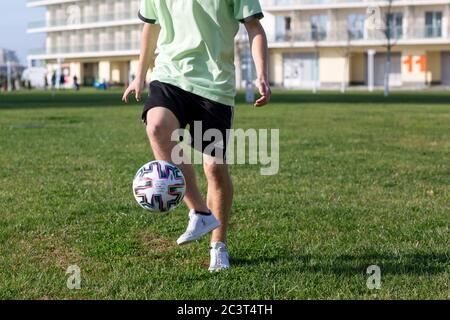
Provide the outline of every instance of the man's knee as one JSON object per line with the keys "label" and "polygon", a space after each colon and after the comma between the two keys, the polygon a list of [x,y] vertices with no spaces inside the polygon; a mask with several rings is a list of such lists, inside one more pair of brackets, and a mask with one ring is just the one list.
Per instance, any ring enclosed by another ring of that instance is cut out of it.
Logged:
{"label": "man's knee", "polygon": [[163,141],[168,142],[174,130],[176,130],[179,126],[178,121],[171,111],[160,107],[149,110],[147,114],[147,124],[146,129],[148,137],[153,141]]}
{"label": "man's knee", "polygon": [[153,122],[155,121],[149,121],[151,122],[147,122],[147,126],[146,129],[147,135],[151,141],[163,141],[168,142],[171,136],[172,132],[171,133],[172,129],[168,124],[163,121]]}

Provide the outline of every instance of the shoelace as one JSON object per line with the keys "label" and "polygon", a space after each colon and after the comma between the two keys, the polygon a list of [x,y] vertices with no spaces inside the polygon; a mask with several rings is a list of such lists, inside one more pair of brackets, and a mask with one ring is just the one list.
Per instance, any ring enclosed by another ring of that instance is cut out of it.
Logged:
{"label": "shoelace", "polygon": [[[215,250],[214,258],[215,256],[215,264],[222,265],[224,264],[222,258],[222,254],[227,254],[227,250],[224,248],[218,248],[213,250]],[[213,249],[212,246],[211,249]]]}

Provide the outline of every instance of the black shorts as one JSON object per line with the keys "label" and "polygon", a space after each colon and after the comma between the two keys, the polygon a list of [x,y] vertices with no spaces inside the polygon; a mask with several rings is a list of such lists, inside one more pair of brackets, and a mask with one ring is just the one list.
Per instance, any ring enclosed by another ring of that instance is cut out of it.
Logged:
{"label": "black shorts", "polygon": [[[146,123],[148,111],[155,107],[163,107],[168,109],[173,112],[180,124],[180,128],[185,129],[189,124],[189,131],[191,138],[191,146],[197,150],[205,154],[224,159],[226,158],[226,150],[229,134],[229,129],[232,129],[234,114],[234,107],[222,104],[208,99],[182,89],[173,85],[153,80],[150,84],[150,94],[145,104],[141,119]],[[198,137],[202,137],[200,142]],[[213,132],[209,129],[215,129]]]}

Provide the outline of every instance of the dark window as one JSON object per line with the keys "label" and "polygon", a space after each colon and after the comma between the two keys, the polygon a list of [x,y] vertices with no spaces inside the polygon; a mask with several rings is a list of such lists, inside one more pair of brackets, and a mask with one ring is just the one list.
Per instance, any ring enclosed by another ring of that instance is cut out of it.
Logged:
{"label": "dark window", "polygon": [[438,11],[435,11],[431,12],[426,12],[425,15],[425,37],[428,38],[432,38],[441,37],[442,35],[442,12]]}

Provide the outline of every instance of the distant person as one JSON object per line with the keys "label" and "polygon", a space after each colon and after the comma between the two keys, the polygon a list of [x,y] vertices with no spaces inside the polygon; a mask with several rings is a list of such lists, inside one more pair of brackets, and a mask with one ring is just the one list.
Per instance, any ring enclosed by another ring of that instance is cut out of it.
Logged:
{"label": "distant person", "polygon": [[105,92],[108,88],[108,83],[106,79],[103,79],[102,87],[104,91],[105,89]]}
{"label": "distant person", "polygon": [[60,88],[64,88],[66,83],[66,79],[63,73],[62,75],[61,73],[60,78]]}
{"label": "distant person", "polygon": [[55,89],[56,87],[56,77],[57,79],[56,75],[56,71],[52,74],[51,81],[52,89]]}
{"label": "distant person", "polygon": [[73,78],[74,88],[75,86],[76,91],[79,91],[80,89],[80,84],[78,82],[78,77],[75,75]]}
{"label": "distant person", "polygon": [[48,78],[46,74],[44,77],[44,89],[47,90],[48,88],[49,83],[48,82]]}

